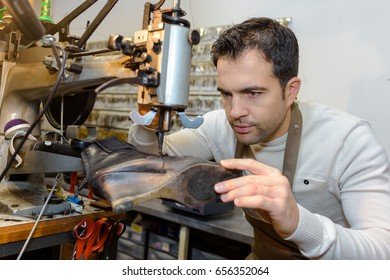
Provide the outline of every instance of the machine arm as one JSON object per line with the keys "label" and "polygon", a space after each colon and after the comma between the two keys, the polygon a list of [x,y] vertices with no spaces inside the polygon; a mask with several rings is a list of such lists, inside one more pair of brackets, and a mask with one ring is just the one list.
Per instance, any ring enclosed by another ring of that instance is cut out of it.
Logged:
{"label": "machine arm", "polygon": [[[68,15],[65,17],[58,23],[47,31],[47,34],[53,35],[59,32],[59,41],[62,42],[69,40],[68,36],[70,35],[69,28],[72,21],[98,1],[99,0],[87,0],[79,6]],[[107,0],[107,2],[86,30],[78,40],[74,44],[76,47],[74,51],[81,51],[84,47],[87,41],[111,10],[114,7],[118,0]]]}

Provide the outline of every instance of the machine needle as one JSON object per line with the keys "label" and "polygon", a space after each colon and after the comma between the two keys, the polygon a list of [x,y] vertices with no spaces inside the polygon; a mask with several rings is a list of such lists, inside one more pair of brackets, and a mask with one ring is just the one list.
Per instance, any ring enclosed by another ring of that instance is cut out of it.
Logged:
{"label": "machine needle", "polygon": [[157,134],[158,142],[159,153],[162,157],[163,155],[163,148],[164,136],[164,132],[162,130],[158,129],[156,133]]}

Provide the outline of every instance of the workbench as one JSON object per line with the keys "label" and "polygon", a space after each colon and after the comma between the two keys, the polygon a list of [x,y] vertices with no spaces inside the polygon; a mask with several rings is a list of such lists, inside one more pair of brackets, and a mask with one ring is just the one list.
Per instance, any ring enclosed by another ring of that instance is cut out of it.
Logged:
{"label": "workbench", "polygon": [[179,224],[180,228],[179,242],[178,259],[187,259],[188,254],[190,229],[194,229],[216,235],[220,237],[226,238],[249,245],[252,243],[253,237],[253,229],[244,217],[242,209],[238,208],[221,213],[203,216],[171,208],[163,204],[160,199],[156,199],[145,202],[134,207],[133,211],[149,215]]}
{"label": "workbench", "polygon": [[[118,213],[110,211],[105,211],[97,208],[86,206],[81,213],[74,213],[66,215],[57,215],[52,218],[45,218],[39,222],[26,250],[30,251],[74,242],[72,231],[74,227],[78,222],[87,217],[95,220],[105,217],[109,217],[115,220],[122,219],[131,216],[131,213],[142,213],[176,223],[180,225],[180,231],[178,259],[186,259],[188,251],[190,230],[194,229],[226,238],[250,245],[253,238],[253,230],[243,215],[242,209],[238,208],[222,213],[203,216],[174,209],[163,204],[160,199],[155,199],[135,206],[129,213]],[[35,222],[19,221],[8,221],[0,220],[0,258],[18,254],[21,250]]]}
{"label": "workbench", "polygon": [[[56,215],[51,218],[45,218],[39,221],[37,226],[26,250],[26,252],[39,249],[51,247],[75,241],[72,231],[76,224],[87,217],[96,220],[105,217],[109,217],[115,220],[126,218],[126,213],[118,213],[110,211],[105,211],[97,208],[91,207],[87,205],[80,213],[73,213],[65,215]],[[14,255],[20,252],[34,225],[35,221],[18,221],[0,220],[0,256],[1,258]]]}

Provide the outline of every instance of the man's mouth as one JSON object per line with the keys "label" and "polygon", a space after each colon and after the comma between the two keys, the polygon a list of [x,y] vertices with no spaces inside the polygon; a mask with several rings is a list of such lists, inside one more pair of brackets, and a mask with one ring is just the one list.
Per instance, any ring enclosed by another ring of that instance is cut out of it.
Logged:
{"label": "man's mouth", "polygon": [[245,134],[249,133],[252,127],[250,126],[234,125],[233,127],[235,132],[239,134]]}

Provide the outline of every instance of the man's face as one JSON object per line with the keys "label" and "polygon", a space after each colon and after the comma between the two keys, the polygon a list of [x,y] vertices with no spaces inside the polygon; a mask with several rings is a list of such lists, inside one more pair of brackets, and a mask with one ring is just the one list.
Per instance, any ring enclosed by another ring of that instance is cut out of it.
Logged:
{"label": "man's face", "polygon": [[243,143],[249,145],[261,142],[268,142],[281,136],[287,132],[289,124],[289,107],[291,103],[283,95],[283,91],[279,81],[274,76],[272,70],[272,64],[268,62],[256,51],[250,51],[235,60],[219,59],[217,64],[218,84],[218,89],[221,93],[222,101],[228,121],[233,129],[238,140]]}

